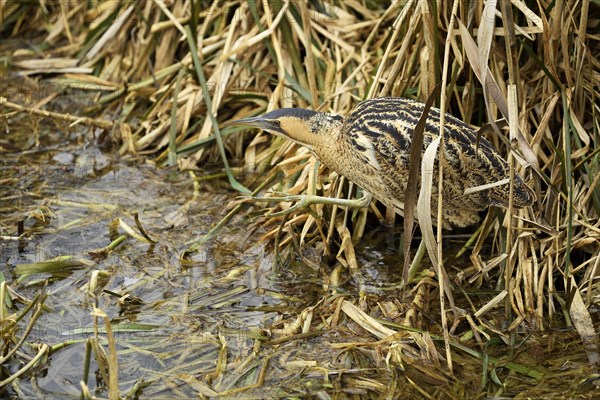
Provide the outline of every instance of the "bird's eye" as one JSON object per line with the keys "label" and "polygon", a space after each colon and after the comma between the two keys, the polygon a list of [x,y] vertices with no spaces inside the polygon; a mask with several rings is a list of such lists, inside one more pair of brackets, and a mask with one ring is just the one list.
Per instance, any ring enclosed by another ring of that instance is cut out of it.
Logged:
{"label": "bird's eye", "polygon": [[280,121],[278,120],[273,120],[273,124],[278,127],[282,126],[281,125]]}

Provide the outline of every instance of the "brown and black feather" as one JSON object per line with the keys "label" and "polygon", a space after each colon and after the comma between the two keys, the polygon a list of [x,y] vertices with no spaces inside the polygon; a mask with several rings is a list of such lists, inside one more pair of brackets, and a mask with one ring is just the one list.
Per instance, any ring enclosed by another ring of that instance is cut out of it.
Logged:
{"label": "brown and black feather", "polygon": [[[345,176],[369,192],[378,200],[403,215],[404,195],[409,173],[409,155],[413,132],[424,110],[424,103],[404,98],[386,97],[362,101],[346,117],[301,109],[278,109],[260,117],[244,120],[273,133],[283,135],[309,148],[321,162],[338,173]],[[466,189],[497,182],[509,177],[509,166],[495,148],[484,138],[477,141],[476,132],[463,122],[450,114],[446,114],[444,135],[443,198],[444,227],[471,225],[479,219],[478,212],[492,205],[506,206],[509,201],[509,185],[505,184],[467,195],[463,194]],[[518,208],[532,205],[534,201],[533,193],[516,173],[514,180],[513,205]],[[440,109],[431,108],[426,119],[422,152],[439,135]],[[437,183],[438,175],[436,171],[433,175],[432,209],[437,210]],[[435,172],[438,167],[436,159]]]}

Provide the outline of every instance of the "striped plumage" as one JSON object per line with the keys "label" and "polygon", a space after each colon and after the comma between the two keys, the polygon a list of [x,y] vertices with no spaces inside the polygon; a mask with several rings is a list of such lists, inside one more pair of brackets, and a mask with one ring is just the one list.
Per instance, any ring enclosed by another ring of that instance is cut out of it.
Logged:
{"label": "striped plumage", "polygon": [[[414,129],[424,109],[423,102],[401,98],[385,97],[363,101],[345,117],[297,108],[275,110],[259,117],[245,119],[232,122],[261,128],[275,134],[283,135],[309,148],[322,163],[360,186],[384,204],[402,215],[404,207],[404,193],[408,178],[410,146]],[[445,114],[445,130],[443,199],[444,228],[467,226],[478,221],[478,211],[486,209],[490,205],[507,206],[509,199],[509,185],[507,184],[464,196],[464,189],[496,182],[509,177],[509,168],[507,163],[484,137],[476,145],[476,133],[463,122],[449,114]],[[513,204],[518,208],[531,205],[534,200],[533,194],[517,174],[514,181]],[[431,108],[426,123],[422,152],[439,133],[440,109]],[[436,160],[432,199],[433,221],[437,220],[437,164]]]}

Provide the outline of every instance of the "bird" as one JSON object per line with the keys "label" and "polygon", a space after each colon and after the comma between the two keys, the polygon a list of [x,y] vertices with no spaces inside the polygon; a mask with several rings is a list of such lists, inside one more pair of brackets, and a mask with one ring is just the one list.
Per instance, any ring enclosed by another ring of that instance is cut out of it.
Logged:
{"label": "bird", "polygon": [[[275,135],[282,136],[308,148],[322,164],[358,185],[386,206],[393,208],[399,215],[404,215],[404,199],[409,173],[409,154],[414,130],[425,108],[425,103],[416,100],[398,97],[381,97],[362,101],[346,116],[300,108],[280,108],[259,116],[230,121],[225,125],[240,125],[264,130]],[[446,112],[444,134],[443,199],[442,226],[446,229],[469,226],[479,221],[479,212],[491,206],[507,207],[510,199],[509,182],[465,195],[465,189],[496,183],[510,176],[509,164],[485,137],[477,138],[477,133],[464,122]],[[530,206],[535,202],[535,196],[519,174],[515,173],[513,185],[513,206],[518,209]],[[440,110],[434,107],[430,107],[425,123],[422,153],[432,141],[439,136]],[[438,174],[434,172],[431,204],[433,224],[437,219],[437,202]],[[435,172],[438,163],[436,155]]]}

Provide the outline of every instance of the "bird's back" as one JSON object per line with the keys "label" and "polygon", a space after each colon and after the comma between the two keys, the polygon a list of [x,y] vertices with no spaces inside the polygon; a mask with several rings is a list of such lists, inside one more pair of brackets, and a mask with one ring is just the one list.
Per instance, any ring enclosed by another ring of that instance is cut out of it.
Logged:
{"label": "bird's back", "polygon": [[[344,119],[339,140],[342,151],[349,156],[337,161],[339,172],[363,187],[386,205],[394,207],[401,213],[403,209],[404,192],[408,178],[410,146],[414,129],[423,112],[424,106],[422,102],[402,98],[386,97],[363,101]],[[476,139],[476,133],[463,122],[449,114],[445,114],[445,154],[443,191],[445,222],[457,226],[465,226],[478,221],[478,211],[486,208],[491,204],[508,204],[508,185],[464,196],[465,189],[499,181],[509,176],[509,165],[485,138]],[[430,108],[425,127],[423,151],[439,133],[440,109]],[[533,202],[531,193],[517,174],[515,182],[514,204],[518,207],[529,205]],[[434,195],[437,187],[437,173],[434,173]]]}

